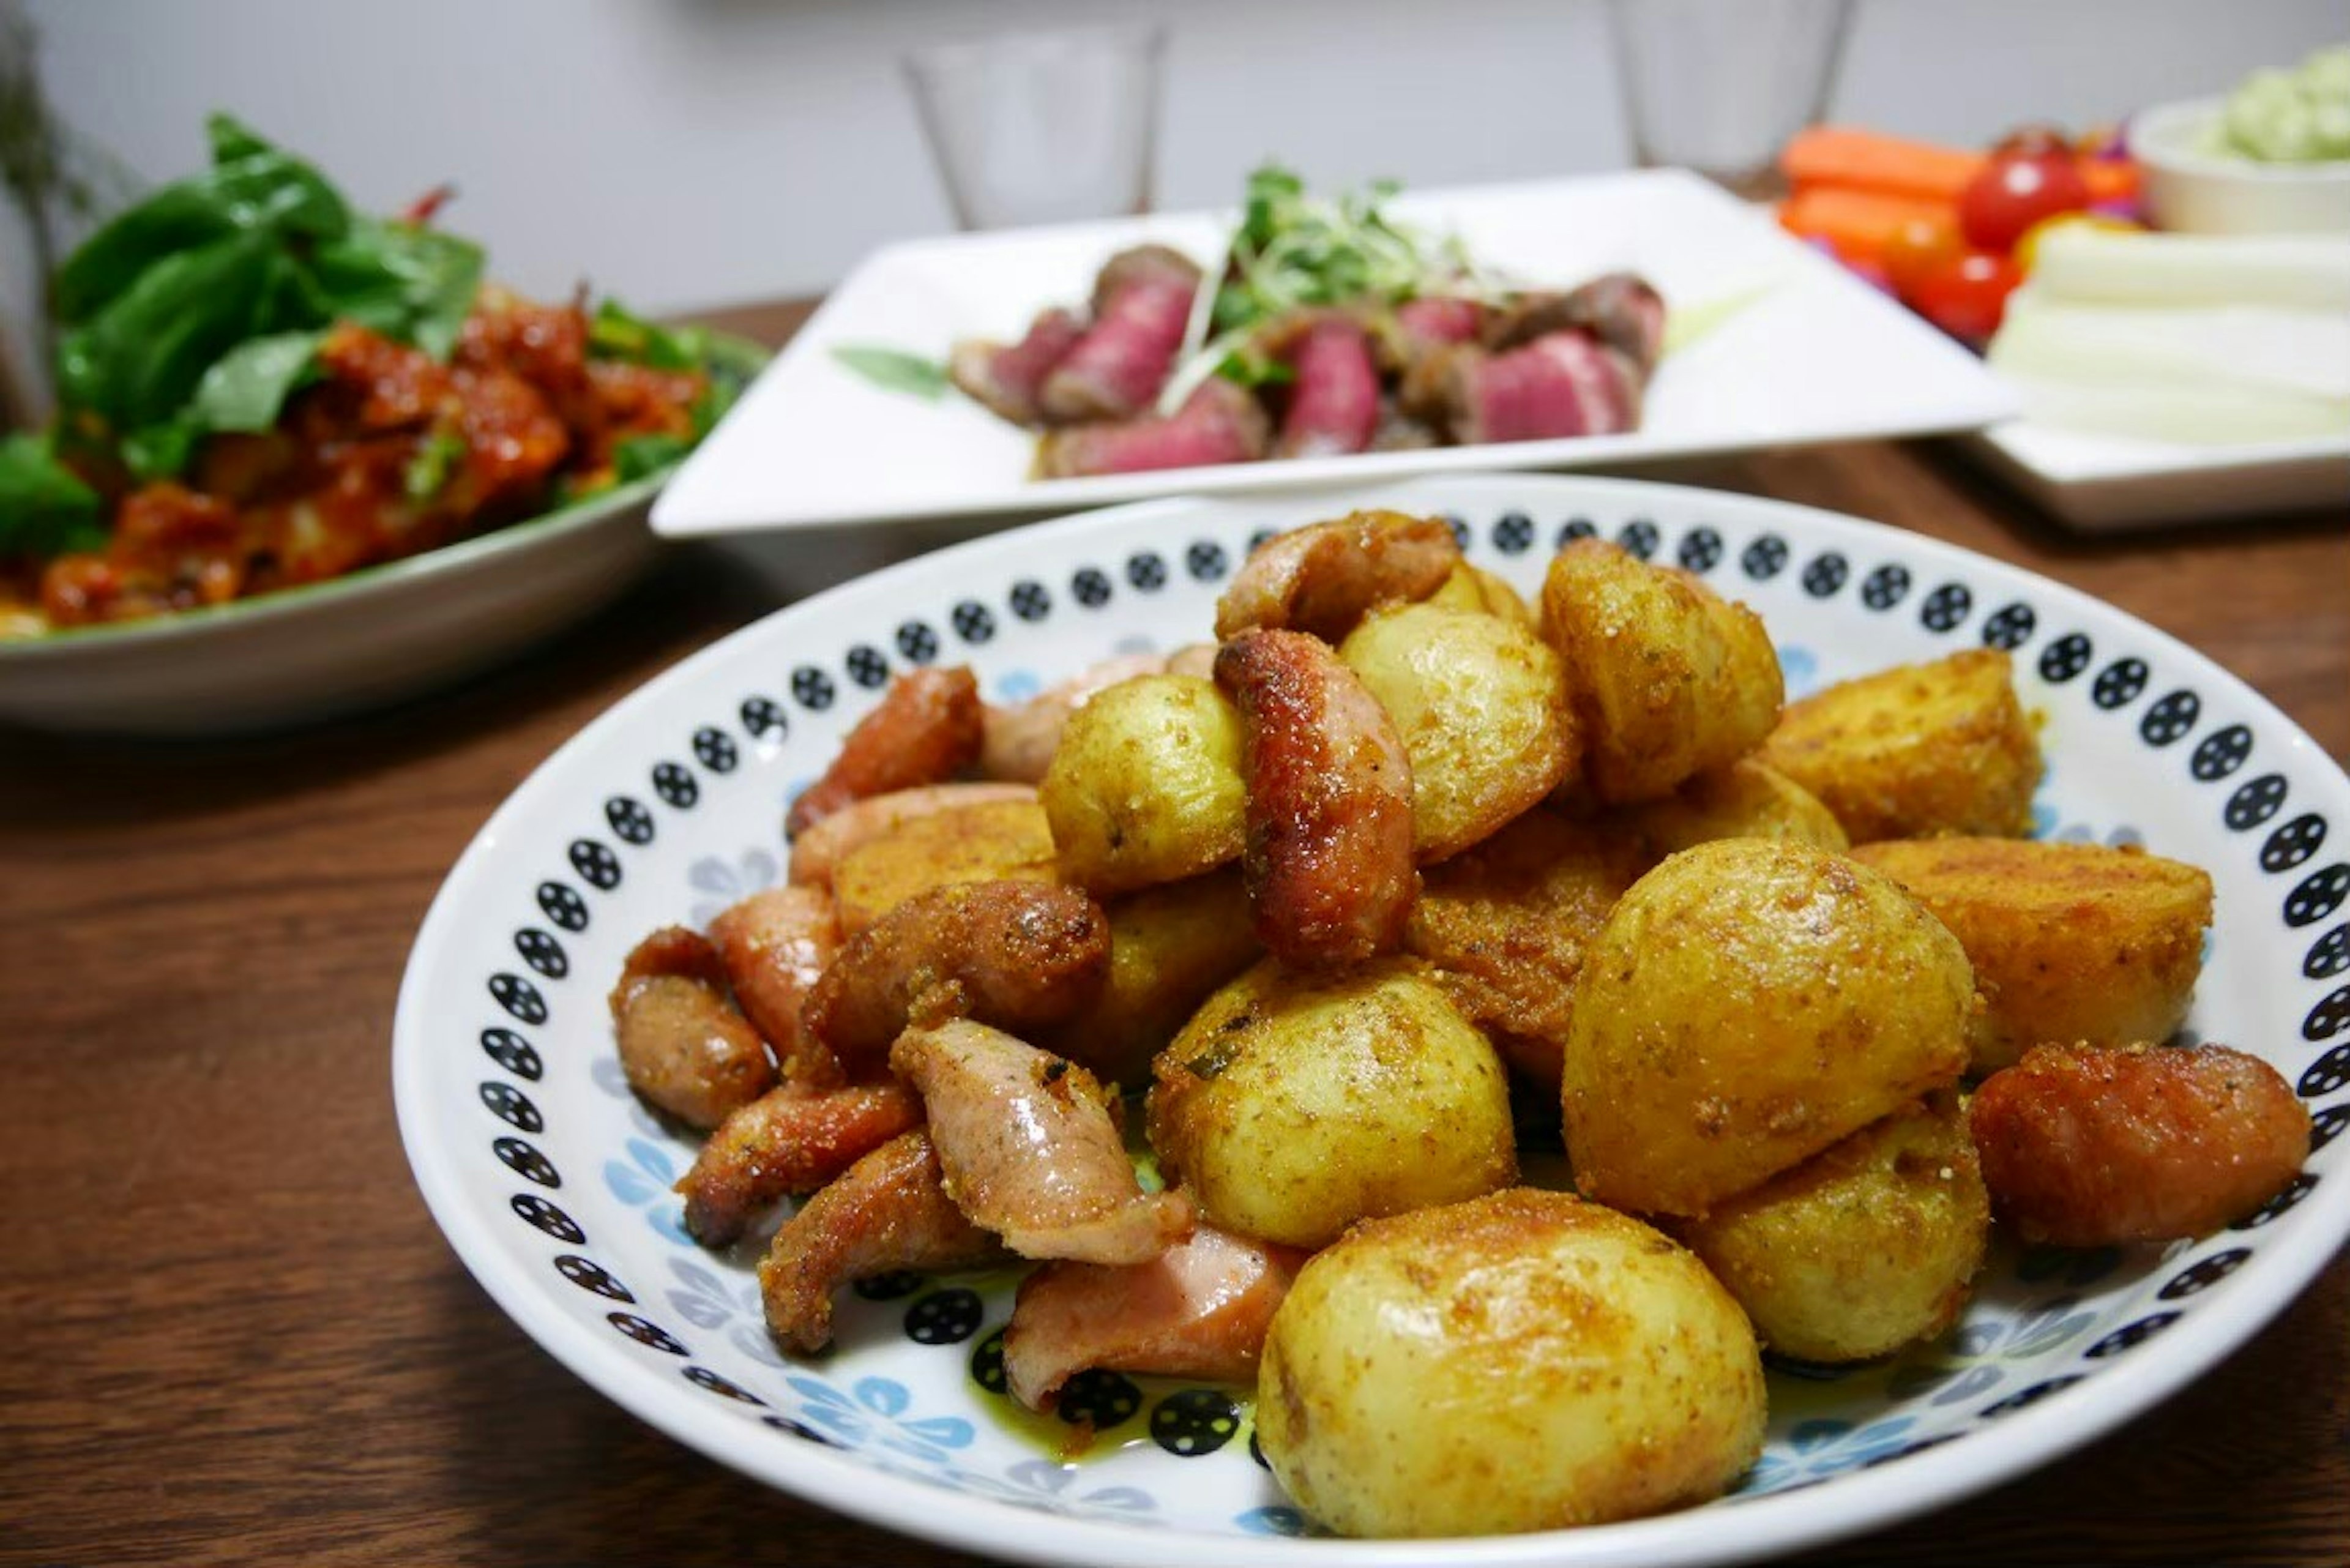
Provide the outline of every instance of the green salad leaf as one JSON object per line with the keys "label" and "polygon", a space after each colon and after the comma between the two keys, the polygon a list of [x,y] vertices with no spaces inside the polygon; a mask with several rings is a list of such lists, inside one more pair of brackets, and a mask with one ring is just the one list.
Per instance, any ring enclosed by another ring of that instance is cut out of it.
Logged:
{"label": "green salad leaf", "polygon": [[99,495],[57,462],[44,439],[18,432],[0,441],[0,557],[20,555],[40,557],[103,546],[107,535]]}

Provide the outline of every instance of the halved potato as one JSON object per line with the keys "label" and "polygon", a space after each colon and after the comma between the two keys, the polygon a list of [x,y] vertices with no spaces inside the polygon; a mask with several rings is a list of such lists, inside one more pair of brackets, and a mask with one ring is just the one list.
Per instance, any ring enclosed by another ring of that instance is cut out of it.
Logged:
{"label": "halved potato", "polygon": [[1085,1065],[1103,1078],[1132,1090],[1149,1085],[1152,1057],[1174,1037],[1205,998],[1263,956],[1253,935],[1245,888],[1238,867],[1226,867],[1200,877],[1149,888],[1111,900],[1105,907],[1110,931],[1110,973],[1096,1003],[1038,1043]]}
{"label": "halved potato", "polygon": [[1896,668],[1839,683],[1791,704],[1762,747],[1761,759],[1814,794],[1834,813],[1854,844],[1948,834],[2018,836],[2031,830],[2031,799],[2043,771],[2037,738],[2013,688],[2011,658],[2004,650],[1980,647],[1928,663]]}
{"label": "halved potato", "polygon": [[1598,801],[1621,803],[1662,797],[1699,773],[1726,764],[1757,746],[1777,721],[1784,687],[1774,650],[1759,618],[1744,605],[1727,602],[1686,571],[1652,566],[1609,544],[1587,537],[1573,542],[1552,560],[1542,593],[1543,630],[1566,666],[1569,701],[1584,732],[1586,778]]}
{"label": "halved potato", "polygon": [[1039,791],[1066,879],[1099,897],[1184,879],[1238,858],[1245,840],[1246,790],[1242,773],[1242,730],[1238,711],[1212,681],[1193,676],[1168,674],[1138,678],[1105,690],[1071,715]]}
{"label": "halved potato", "polygon": [[1423,863],[1443,859],[1483,839],[1545,797],[1572,771],[1578,745],[1557,656],[1526,627],[1490,614],[1417,604],[1374,611],[1340,645],[1339,656],[1392,717],[1411,764],[1416,857]]}
{"label": "halved potato", "polygon": [[1696,1217],[1932,1090],[1954,1083],[1968,1063],[1967,1025],[1974,1002],[1970,967],[1959,943],[1934,917],[1887,877],[1847,858],[1773,841],[1741,837],[1703,844],[1669,857],[1627,890],[1587,950],[1573,997],[1563,1067],[1563,1116],[1568,1153],[1585,1195],[1637,1212]]}
{"label": "halved potato", "polygon": [[1621,809],[1617,820],[1640,834],[1659,857],[1716,839],[1732,837],[1776,838],[1838,853],[1849,847],[1846,836],[1834,815],[1814,796],[1783,774],[1751,756],[1693,777],[1669,796]]}
{"label": "halved potato", "polygon": [[843,935],[853,935],[869,927],[904,900],[935,887],[979,880],[1057,880],[1055,847],[1046,814],[1035,801],[1002,800],[952,807],[904,821],[886,834],[853,847],[832,870],[832,887]]}
{"label": "halved potato", "polygon": [[1972,1037],[1971,1070],[1980,1075],[2012,1064],[2033,1044],[2082,1043],[2108,1047],[2167,1038],[2185,1019],[2200,967],[2203,938],[2212,919],[2213,883],[2201,869],[2127,847],[2000,838],[1954,837],[1863,845],[1854,857],[1890,876],[1942,920],[1967,951],[1986,1003]]}
{"label": "halved potato", "polygon": [[1304,1511],[1342,1535],[1428,1537],[1523,1532],[1598,1523],[1702,1501],[1724,1492],[1759,1453],[1765,1414],[1765,1383],[1754,1336],[1741,1309],[1695,1257],[1643,1222],[1565,1194],[1518,1189],[1360,1225],[1306,1263],[1272,1322],[1258,1370],[1257,1437],[1268,1466]]}
{"label": "halved potato", "polygon": [[1464,561],[1458,563],[1443,584],[1423,602],[1442,607],[1470,610],[1493,615],[1533,629],[1537,620],[1532,608],[1512,585],[1495,574]]}

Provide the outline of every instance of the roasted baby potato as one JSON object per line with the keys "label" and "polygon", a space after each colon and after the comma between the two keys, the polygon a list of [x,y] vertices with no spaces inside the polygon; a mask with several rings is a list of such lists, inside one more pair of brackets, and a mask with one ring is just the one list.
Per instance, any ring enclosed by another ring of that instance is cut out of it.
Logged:
{"label": "roasted baby potato", "polygon": [[1455,1005],[1492,1041],[1511,1066],[1553,1092],[1558,1086],[1574,984],[1587,948],[1618,899],[1654,862],[1637,837],[1605,823],[1571,820],[1546,808],[1526,813],[1491,839],[1427,871],[1406,932],[1406,950],[1427,961]]}
{"label": "roasted baby potato", "polygon": [[1263,955],[1253,935],[1245,889],[1238,868],[1228,867],[1186,881],[1152,888],[1110,901],[1105,908],[1110,932],[1109,975],[1096,1002],[1038,1043],[1076,1061],[1106,1080],[1136,1089],[1149,1085],[1152,1057],[1170,1041],[1204,999]]}
{"label": "roasted baby potato", "polygon": [[1867,1360],[1939,1334],[1958,1319],[1987,1247],[1991,1201],[1956,1094],[1946,1091],[1874,1123],[1674,1231],[1743,1306],[1766,1349],[1818,1364]]}
{"label": "roasted baby potato", "polygon": [[1216,992],[1157,1058],[1148,1107],[1149,1138],[1170,1179],[1187,1185],[1210,1221],[1256,1239],[1310,1248],[1326,1244],[1355,1220],[1482,1194],[1516,1179],[1515,1150],[1504,1070],[1488,1042],[1408,960],[1367,963],[1336,975],[1308,977],[1266,960]]}
{"label": "roasted baby potato", "polygon": [[1847,838],[1835,816],[1818,799],[1792,780],[1751,756],[1691,778],[1671,795],[1622,809],[1617,819],[1643,836],[1658,857],[1700,843],[1731,836],[1774,838],[1838,853],[1849,847]]}
{"label": "roasted baby potato", "polygon": [[1344,639],[1338,655],[1391,716],[1410,761],[1416,858],[1424,863],[1441,860],[1490,836],[1547,795],[1574,768],[1579,749],[1558,658],[1530,628],[1493,615],[1420,604],[1372,612]]}
{"label": "roasted baby potato", "polygon": [[1423,602],[1442,607],[1475,611],[1496,616],[1532,629],[1537,624],[1534,611],[1510,583],[1493,573],[1463,561],[1457,564],[1443,584]]}
{"label": "roasted baby potato", "polygon": [[1689,572],[1650,566],[1613,545],[1587,538],[1575,541],[1553,558],[1542,593],[1542,629],[1566,666],[1568,698],[1584,733],[1586,780],[1598,801],[1621,803],[1662,797],[1699,773],[1726,764],[1757,746],[1777,722],[1784,688],[1776,656],[1760,618],[1742,604],[1726,602]]}
{"label": "roasted baby potato", "polygon": [[1258,1370],[1257,1437],[1267,1463],[1293,1500],[1331,1530],[1350,1536],[1429,1537],[1528,1532],[1641,1516],[1721,1495],[1761,1449],[1766,1391],[1755,1339],[1738,1305],[1694,1256],[1640,1221],[1565,1194],[1520,1189],[1364,1223],[1307,1262],[1273,1319]]}
{"label": "roasted baby potato", "polygon": [[1034,801],[1003,800],[956,806],[911,819],[849,851],[833,869],[832,886],[842,931],[848,936],[868,928],[908,898],[939,886],[986,880],[1056,880],[1055,843],[1045,810]]}
{"label": "roasted baby potato", "polygon": [[1974,996],[1970,969],[1956,938],[1887,877],[1846,858],[1771,840],[1741,838],[1707,843],[1670,857],[1626,892],[1586,951],[1572,1000],[1563,1071],[1563,1112],[1567,1150],[1585,1196],[1637,1212],[1695,1217],[1959,1076],[1968,1062],[1967,1024]]}
{"label": "roasted baby potato", "polygon": [[1854,844],[1948,834],[2016,836],[2030,831],[2032,796],[2043,771],[2037,738],[2013,689],[2011,657],[2003,650],[1974,648],[1929,663],[1899,667],[1838,683],[1790,705],[1762,748],[1762,759],[1812,793],[1834,813]]}
{"label": "roasted baby potato", "polygon": [[2034,1044],[2080,1042],[2106,1047],[2168,1037],[2184,1021],[2200,968],[2202,941],[2212,918],[2213,885],[2205,871],[2136,849],[2001,838],[1939,838],[1882,842],[1859,847],[1853,857],[1894,878],[1943,921],[1966,950],[1986,1004],[1973,1033],[1971,1070],[1980,1075],[2012,1064]]}
{"label": "roasted baby potato", "polygon": [[1107,688],[1071,715],[1040,789],[1064,878],[1100,897],[1199,875],[1240,857],[1245,838],[1245,788],[1241,769],[1242,732],[1237,711],[1212,682],[1189,675],[1146,676]]}

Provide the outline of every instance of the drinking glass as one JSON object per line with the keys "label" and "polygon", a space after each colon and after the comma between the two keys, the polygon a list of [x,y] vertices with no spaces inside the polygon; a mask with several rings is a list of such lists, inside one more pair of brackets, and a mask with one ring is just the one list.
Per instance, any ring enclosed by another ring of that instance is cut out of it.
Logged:
{"label": "drinking glass", "polygon": [[958,223],[965,229],[983,229],[1137,213],[1149,210],[1164,33],[1157,26],[1103,26],[1006,35],[929,47],[910,52],[903,62],[921,122]]}
{"label": "drinking glass", "polygon": [[1741,195],[1759,195],[1772,188],[1777,154],[1791,134],[1821,118],[1831,94],[1848,26],[1850,0],[1610,0],[1611,19],[1634,153],[1640,164],[1691,167]]}

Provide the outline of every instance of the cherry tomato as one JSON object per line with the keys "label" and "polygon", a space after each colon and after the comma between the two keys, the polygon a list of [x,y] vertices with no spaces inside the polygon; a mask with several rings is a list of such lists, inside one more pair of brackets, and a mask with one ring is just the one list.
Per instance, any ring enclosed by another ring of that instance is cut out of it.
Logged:
{"label": "cherry tomato", "polygon": [[2033,224],[2057,213],[2081,210],[2090,205],[2091,194],[2069,149],[2041,153],[2023,152],[1995,155],[1972,179],[1960,196],[1959,224],[1969,244],[1982,250],[2006,251]]}
{"label": "cherry tomato", "polygon": [[1942,262],[1920,277],[1905,297],[1916,311],[1944,331],[1978,348],[1986,344],[2000,324],[2007,297],[2022,278],[2021,270],[2008,254],[1986,250],[1967,250]]}
{"label": "cherry tomato", "polygon": [[1885,243],[1880,265],[1897,294],[1906,299],[1917,280],[1965,249],[1959,230],[1955,210],[1930,217],[1919,216],[1904,220]]}
{"label": "cherry tomato", "polygon": [[2036,156],[2073,150],[2071,141],[2061,128],[2046,123],[2021,127],[2008,132],[1991,150],[1991,157]]}

